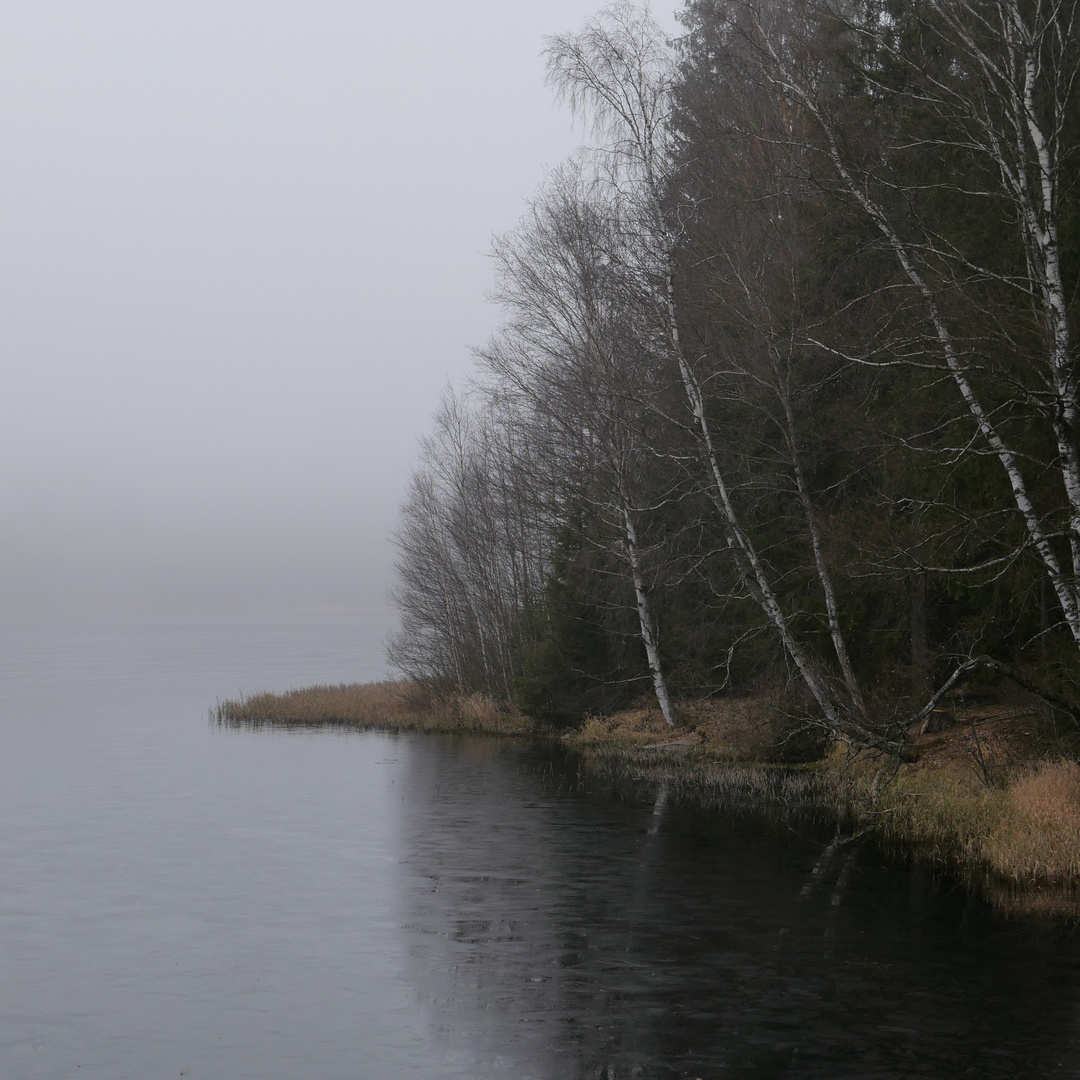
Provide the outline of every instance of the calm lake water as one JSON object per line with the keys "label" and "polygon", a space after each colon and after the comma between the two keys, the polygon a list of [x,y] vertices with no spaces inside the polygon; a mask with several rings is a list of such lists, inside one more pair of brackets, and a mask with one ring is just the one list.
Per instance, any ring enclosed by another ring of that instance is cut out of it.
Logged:
{"label": "calm lake water", "polygon": [[966,890],[863,848],[830,851],[828,827],[706,815],[588,792],[574,764],[519,745],[489,740],[221,730],[207,723],[207,707],[235,692],[380,675],[383,614],[154,620],[4,620],[0,642],[0,1077],[129,1080],[187,1076],[209,1080],[378,1080],[395,1077],[559,1080],[688,1077],[1080,1077],[1080,940],[1069,927],[1029,918],[1002,919]]}

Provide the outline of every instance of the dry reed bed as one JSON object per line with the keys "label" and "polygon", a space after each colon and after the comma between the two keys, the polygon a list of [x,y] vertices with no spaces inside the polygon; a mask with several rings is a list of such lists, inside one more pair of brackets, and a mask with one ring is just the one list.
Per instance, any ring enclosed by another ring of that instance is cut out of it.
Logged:
{"label": "dry reed bed", "polygon": [[516,736],[532,733],[532,724],[519,713],[501,708],[489,698],[478,694],[463,696],[457,695],[438,701],[419,697],[407,684],[391,681],[373,683],[317,686],[280,693],[263,693],[222,702],[212,712],[213,719],[222,725],[254,727],[277,726],[298,729],[320,726],[365,729]]}
{"label": "dry reed bed", "polygon": [[801,816],[826,816],[840,820],[847,817],[842,787],[834,776],[807,768],[762,764],[734,764],[699,758],[687,758],[673,751],[661,754],[632,750],[609,750],[589,756],[590,767],[601,779],[616,785],[635,783],[663,790],[670,802],[715,811],[748,811]]}
{"label": "dry reed bed", "polygon": [[991,786],[973,770],[957,766],[933,771],[906,766],[891,782],[877,787],[867,775],[852,783],[852,801],[856,818],[883,837],[938,861],[956,863],[970,870],[988,872],[1008,887],[1026,889],[1048,886],[1073,888],[1080,884],[1080,766],[1068,759],[1019,766],[1009,780]]}

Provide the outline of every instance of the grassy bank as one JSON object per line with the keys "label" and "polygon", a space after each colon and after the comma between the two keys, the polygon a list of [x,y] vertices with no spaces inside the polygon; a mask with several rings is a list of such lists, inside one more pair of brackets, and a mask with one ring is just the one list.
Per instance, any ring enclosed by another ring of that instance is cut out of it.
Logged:
{"label": "grassy bank", "polygon": [[[835,750],[820,760],[799,764],[780,760],[792,745],[776,735],[775,710],[759,699],[745,698],[683,704],[675,731],[649,706],[586,720],[579,728],[558,736],[598,776],[612,783],[661,786],[668,800],[721,810],[747,808],[830,815],[902,852],[908,852],[981,881],[990,895],[1004,906],[1075,911],[1080,901],[1080,770],[1072,744],[1050,735],[1035,709],[1023,701],[954,709],[949,729],[930,735],[912,734],[914,761],[902,763]],[[370,684],[314,687],[280,694],[261,694],[221,703],[213,715],[223,725],[345,728],[552,737],[523,715],[476,694],[435,701],[396,681]]]}
{"label": "grassy bank", "polygon": [[1080,771],[1072,738],[1059,738],[1030,705],[1002,702],[956,710],[951,728],[936,734],[913,736],[915,760],[896,768],[867,760],[845,761],[839,754],[823,766],[844,779],[855,820],[895,848],[912,851],[924,859],[960,870],[982,882],[993,897],[1008,906],[1076,909],[1080,884]]}
{"label": "grassy bank", "polygon": [[633,710],[610,717],[591,719],[564,739],[600,771],[667,784],[671,796],[718,809],[742,805],[831,812],[857,830],[874,834],[884,844],[980,880],[995,900],[1012,907],[1075,910],[1080,899],[1080,773],[1074,742],[1051,731],[1032,703],[1015,700],[954,708],[945,730],[930,734],[912,733],[913,761],[902,763],[836,748],[821,760],[794,766],[777,761],[784,749],[766,703],[747,699],[697,704],[681,711],[679,731],[672,733],[652,710]]}
{"label": "grassy bank", "polygon": [[856,787],[854,802],[861,819],[887,840],[904,845],[936,861],[956,862],[967,869],[989,871],[1005,886],[1016,888],[1075,886],[1080,880],[1080,767],[1072,760],[1034,762],[1018,768],[1012,778],[1000,784],[987,785],[974,773],[955,768],[940,771],[904,769],[893,782],[875,789],[865,781]]}

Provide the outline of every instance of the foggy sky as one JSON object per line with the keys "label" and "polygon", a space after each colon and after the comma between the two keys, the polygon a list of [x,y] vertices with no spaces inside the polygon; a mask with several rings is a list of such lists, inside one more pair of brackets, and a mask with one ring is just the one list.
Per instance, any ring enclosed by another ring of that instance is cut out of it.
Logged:
{"label": "foggy sky", "polygon": [[490,234],[512,227],[548,169],[569,154],[582,135],[543,84],[542,38],[577,28],[600,5],[590,0],[373,3],[366,0],[8,0],[0,17],[0,497],[0,604],[7,606],[201,608],[382,604],[393,556],[387,541],[421,435],[444,384],[468,369],[468,346],[482,344],[499,318],[483,296],[491,283]]}

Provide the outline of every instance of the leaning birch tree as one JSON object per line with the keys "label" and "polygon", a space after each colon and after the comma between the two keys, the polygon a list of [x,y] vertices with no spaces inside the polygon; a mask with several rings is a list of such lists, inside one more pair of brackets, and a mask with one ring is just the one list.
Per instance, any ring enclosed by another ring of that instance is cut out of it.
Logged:
{"label": "leaning birch tree", "polygon": [[[927,329],[916,362],[940,367],[954,385],[958,404],[975,428],[981,451],[998,462],[1027,547],[1037,554],[1075,648],[1080,646],[1080,451],[1078,447],[1078,358],[1074,332],[1076,285],[1066,280],[1060,243],[1062,214],[1077,174],[1077,81],[1080,76],[1080,6],[1073,0],[931,1],[924,5],[801,3],[768,6],[752,1],[734,6],[760,59],[760,77],[776,96],[807,119],[817,136],[802,143],[820,179],[861,214],[896,262],[898,284],[914,296]],[[982,228],[966,232],[950,225],[941,207],[951,208],[956,220],[978,213]],[[853,362],[880,363],[875,357],[853,351]],[[974,657],[960,667],[978,666]]]}
{"label": "leaning birch tree", "polygon": [[[550,39],[547,52],[550,82],[575,111],[584,114],[601,143],[593,152],[598,178],[622,203],[636,242],[625,247],[634,253],[627,268],[641,293],[652,298],[667,357],[677,370],[707,476],[707,489],[723,528],[728,548],[745,591],[767,618],[834,737],[892,747],[897,737],[868,716],[836,607],[832,573],[817,542],[814,546],[814,574],[825,600],[830,642],[842,678],[832,679],[798,629],[791,612],[786,611],[774,577],[740,510],[709,411],[709,377],[703,359],[691,359],[684,347],[676,285],[677,257],[688,208],[671,204],[674,151],[671,111],[677,70],[671,47],[646,11],[624,2],[609,6],[578,33]],[[804,504],[815,537],[814,512],[809,491],[804,489]]]}

